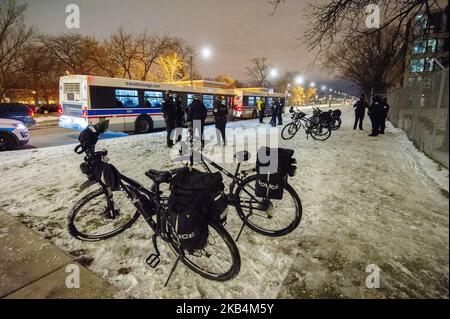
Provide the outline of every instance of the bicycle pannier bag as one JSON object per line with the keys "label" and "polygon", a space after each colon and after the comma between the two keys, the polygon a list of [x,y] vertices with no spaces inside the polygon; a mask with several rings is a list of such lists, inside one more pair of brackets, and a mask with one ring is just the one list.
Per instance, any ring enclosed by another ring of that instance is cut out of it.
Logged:
{"label": "bicycle pannier bag", "polygon": [[296,168],[295,164],[296,160],[293,158],[294,150],[280,148],[276,149],[271,149],[263,146],[258,152],[257,163],[257,177],[255,189],[255,195],[264,198],[281,200],[283,198],[284,186],[287,181],[288,176],[294,176]]}
{"label": "bicycle pannier bag", "polygon": [[219,173],[204,173],[193,169],[183,168],[177,171],[171,182],[171,194],[169,200],[169,207],[168,211],[173,229],[182,247],[186,250],[190,252],[204,248],[207,242],[208,236],[208,221],[217,213],[213,208],[215,204],[214,200],[218,193],[223,191],[224,187],[221,174]]}

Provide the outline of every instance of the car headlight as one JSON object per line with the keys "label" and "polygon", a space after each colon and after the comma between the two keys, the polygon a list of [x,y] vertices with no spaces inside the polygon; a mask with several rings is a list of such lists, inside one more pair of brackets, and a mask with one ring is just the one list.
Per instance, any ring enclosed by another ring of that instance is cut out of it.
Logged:
{"label": "car headlight", "polygon": [[26,126],[24,124],[20,123],[21,124],[14,124],[15,128],[18,129],[26,129]]}

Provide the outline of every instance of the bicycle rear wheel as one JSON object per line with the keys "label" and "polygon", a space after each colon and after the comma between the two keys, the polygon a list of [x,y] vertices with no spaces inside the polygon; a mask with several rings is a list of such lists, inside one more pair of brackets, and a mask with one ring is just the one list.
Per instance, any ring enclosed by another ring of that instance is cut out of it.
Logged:
{"label": "bicycle rear wheel", "polygon": [[[112,193],[112,197],[109,199],[103,189],[98,189],[88,194],[78,201],[69,213],[68,218],[68,230],[71,235],[76,238],[85,241],[98,241],[108,239],[118,235],[130,227],[136,222],[140,215],[134,206],[122,191],[116,191]],[[114,212],[108,208],[111,201],[113,202]]]}
{"label": "bicycle rear wheel", "polygon": [[169,242],[175,253],[180,256],[180,261],[190,269],[203,277],[211,280],[223,282],[233,279],[239,273],[241,265],[241,260],[239,251],[234,241],[224,227],[211,221],[208,226],[208,230],[209,234],[206,246],[202,249],[192,252],[188,252],[182,249],[179,244],[169,239]]}
{"label": "bicycle rear wheel", "polygon": [[287,124],[283,129],[280,136],[285,140],[289,140],[293,138],[297,133],[298,132],[298,128],[296,124],[294,122]]}
{"label": "bicycle rear wheel", "polygon": [[314,126],[310,129],[310,134],[314,140],[323,141],[327,140],[331,135],[332,130],[331,129],[329,125],[324,126],[326,125],[318,124],[320,125]]}
{"label": "bicycle rear wheel", "polygon": [[236,203],[236,209],[239,216],[249,228],[263,235],[274,237],[283,236],[290,233],[296,229],[301,222],[302,214],[302,206],[300,198],[294,189],[288,184],[285,185],[285,190],[283,200],[275,200],[262,198],[255,196],[255,188],[257,176],[253,175],[244,180],[243,184],[236,189],[235,196],[238,199]]}

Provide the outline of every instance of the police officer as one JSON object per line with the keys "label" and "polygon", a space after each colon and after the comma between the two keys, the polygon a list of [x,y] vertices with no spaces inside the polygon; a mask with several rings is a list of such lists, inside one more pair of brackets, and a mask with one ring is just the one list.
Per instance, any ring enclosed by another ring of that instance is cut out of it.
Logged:
{"label": "police officer", "polygon": [[215,102],[213,112],[214,112],[216,132],[217,136],[217,144],[220,145],[221,143],[221,137],[222,139],[222,143],[224,147],[226,144],[226,128],[228,113],[228,109],[226,103],[226,99],[223,97],[218,96]]}
{"label": "police officer", "polygon": [[263,118],[264,120],[265,110],[266,106],[264,98],[261,97],[257,102],[257,107],[259,118],[259,123],[262,124],[264,123]]}
{"label": "police officer", "polygon": [[188,122],[191,139],[192,144],[196,133],[200,133],[201,144],[202,150],[205,144],[204,137],[204,127],[207,116],[207,111],[206,106],[200,101],[200,97],[197,93],[193,97],[193,102],[188,106],[187,113],[187,122]]}
{"label": "police officer", "polygon": [[385,97],[381,100],[382,111],[381,112],[379,134],[384,134],[385,129],[385,125],[389,111],[390,107],[388,103],[387,102],[387,98]]}
{"label": "police officer", "polygon": [[274,102],[271,116],[270,125],[272,126],[276,126],[276,124],[278,113],[278,104],[277,100],[274,100]]}
{"label": "police officer", "polygon": [[363,131],[363,122],[366,108],[368,108],[368,104],[365,100],[365,96],[363,93],[360,98],[353,106],[355,109],[355,118],[354,129],[355,131],[359,123],[359,129]]}
{"label": "police officer", "polygon": [[163,103],[162,104],[162,108],[161,108],[165,122],[166,126],[167,134],[167,147],[171,148],[174,144],[171,135],[176,126],[176,119],[177,115],[176,106],[174,102],[173,96],[173,92],[169,90],[169,91],[166,92]]}
{"label": "police officer", "polygon": [[176,126],[177,142],[180,142],[182,138],[183,126],[185,112],[184,111],[183,105],[183,101],[179,95],[180,94],[175,94],[176,117]]}
{"label": "police officer", "polygon": [[280,97],[278,100],[277,119],[278,117],[278,125],[283,125],[282,118],[283,111],[284,105],[283,101]]}
{"label": "police officer", "polygon": [[382,109],[381,100],[379,96],[375,96],[372,104],[370,105],[368,113],[370,119],[372,124],[372,133],[368,136],[370,136],[374,137],[379,135],[380,121],[380,120],[382,116]]}

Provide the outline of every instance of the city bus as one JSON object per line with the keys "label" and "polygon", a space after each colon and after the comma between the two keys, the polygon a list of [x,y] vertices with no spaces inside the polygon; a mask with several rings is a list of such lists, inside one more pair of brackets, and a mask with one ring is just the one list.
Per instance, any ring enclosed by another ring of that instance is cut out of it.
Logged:
{"label": "city bus", "polygon": [[262,97],[266,103],[265,116],[271,116],[275,100],[280,98],[284,107],[286,99],[286,97],[284,94],[275,93],[259,88],[249,89],[236,89],[235,91],[233,111],[233,117],[236,119],[253,119],[257,118],[258,114],[257,107],[257,103]]}
{"label": "city bus", "polygon": [[231,113],[233,105],[234,90],[217,88],[197,87],[151,82],[83,75],[68,75],[60,78],[60,102],[58,111],[60,116],[59,126],[74,129],[83,129],[90,124],[95,124],[106,119],[110,120],[109,130],[117,132],[134,132],[142,134],[150,132],[155,129],[165,128],[165,123],[162,115],[161,108],[165,92],[170,90],[179,95],[183,102],[184,110],[193,100],[194,94],[198,94],[208,110],[207,124],[214,123],[213,108],[217,96],[223,96]]}

